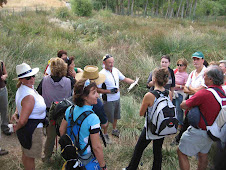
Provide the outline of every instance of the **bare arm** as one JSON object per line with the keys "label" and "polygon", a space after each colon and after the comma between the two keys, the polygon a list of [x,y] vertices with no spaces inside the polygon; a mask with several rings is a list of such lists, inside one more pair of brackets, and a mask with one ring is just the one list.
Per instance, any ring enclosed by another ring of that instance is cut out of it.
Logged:
{"label": "bare arm", "polygon": [[170,90],[173,94],[174,92],[175,87],[170,87]]}
{"label": "bare arm", "polygon": [[66,134],[67,125],[68,125],[67,121],[64,119],[63,119],[60,126],[59,133],[60,131],[60,136],[64,135],[65,134]]}
{"label": "bare arm", "polygon": [[126,77],[126,78],[122,80],[124,82],[128,84],[131,84],[135,82],[135,81],[131,79]]}
{"label": "bare arm", "polygon": [[29,117],[33,110],[35,102],[34,97],[31,95],[27,95],[29,96],[24,97],[22,101],[21,102],[22,108],[19,119],[18,123],[15,125],[14,126],[14,132],[26,125],[27,122]]}
{"label": "bare arm", "polygon": [[1,79],[5,81],[8,76],[5,65],[4,64],[3,62],[3,76],[2,74]]}
{"label": "bare arm", "polygon": [[104,167],[106,164],[104,160],[104,157],[102,145],[100,141],[100,138],[99,133],[94,133],[96,134],[90,134],[91,142],[93,151],[100,165],[100,167]]}
{"label": "bare arm", "polygon": [[105,89],[97,88],[97,92],[99,93],[106,94],[110,94],[112,92],[109,90]]}
{"label": "bare arm", "polygon": [[184,100],[180,105],[181,108],[185,110],[189,108],[186,104],[186,100]]}
{"label": "bare arm", "polygon": [[151,93],[147,92],[149,93],[146,93],[143,99],[142,104],[140,110],[140,116],[144,116],[147,110],[148,106],[152,106],[154,102],[155,98],[155,96]]}
{"label": "bare arm", "polygon": [[188,87],[184,86],[184,91],[186,94],[193,95],[194,94],[200,90],[206,88],[203,86],[202,85],[197,88],[193,88],[191,85]]}
{"label": "bare arm", "polygon": [[79,73],[84,71],[80,68],[77,68],[77,72]]}
{"label": "bare arm", "polygon": [[151,80],[148,84],[148,87],[153,87],[154,86],[154,82],[152,81]]}

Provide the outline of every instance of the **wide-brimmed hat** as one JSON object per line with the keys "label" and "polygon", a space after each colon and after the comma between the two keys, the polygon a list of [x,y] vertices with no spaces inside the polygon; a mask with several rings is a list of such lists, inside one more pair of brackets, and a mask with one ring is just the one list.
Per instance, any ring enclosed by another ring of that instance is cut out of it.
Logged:
{"label": "wide-brimmed hat", "polygon": [[89,65],[88,65],[84,67],[84,72],[78,73],[76,74],[75,79],[78,81],[83,78],[89,79],[90,81],[94,81],[97,85],[102,83],[104,82],[106,78],[104,74],[100,73],[99,74],[98,68],[97,66]]}
{"label": "wide-brimmed hat", "polygon": [[192,54],[192,58],[197,58],[204,59],[204,56],[202,52],[196,52]]}
{"label": "wide-brimmed hat", "polygon": [[28,64],[24,63],[21,64],[16,66],[16,68],[17,78],[12,79],[15,80],[16,80],[20,78],[23,78],[32,76],[38,73],[39,72],[39,68],[35,68],[31,69],[31,68]]}

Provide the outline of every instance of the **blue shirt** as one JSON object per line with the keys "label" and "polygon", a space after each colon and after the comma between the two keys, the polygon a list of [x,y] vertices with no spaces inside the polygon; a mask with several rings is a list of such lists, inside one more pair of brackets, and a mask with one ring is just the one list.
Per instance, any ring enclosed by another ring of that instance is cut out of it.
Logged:
{"label": "blue shirt", "polygon": [[[80,149],[83,149],[87,144],[89,139],[89,135],[91,134],[98,133],[100,129],[100,121],[97,115],[95,114],[90,114],[83,122],[81,126],[80,133],[79,137]],[[93,106],[85,105],[83,107],[75,106],[73,113],[73,116],[74,122],[83,112],[88,111],[92,111],[93,113],[92,107],[93,109]],[[65,113],[66,121],[68,122],[71,105],[66,111]],[[89,145],[86,150],[83,154],[84,155],[85,155],[91,152],[91,148]]]}

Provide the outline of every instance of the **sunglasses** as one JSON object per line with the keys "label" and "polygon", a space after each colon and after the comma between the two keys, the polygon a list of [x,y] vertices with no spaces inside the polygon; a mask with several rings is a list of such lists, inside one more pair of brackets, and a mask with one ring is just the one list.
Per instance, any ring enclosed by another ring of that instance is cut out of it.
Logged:
{"label": "sunglasses", "polygon": [[32,76],[26,77],[25,78],[26,80],[30,80],[32,77],[35,78],[35,75]]}
{"label": "sunglasses", "polygon": [[103,57],[103,61],[106,61],[107,59],[112,57],[112,56],[108,54]]}
{"label": "sunglasses", "polygon": [[185,65],[181,64],[177,64],[177,66],[180,66],[181,67]]}

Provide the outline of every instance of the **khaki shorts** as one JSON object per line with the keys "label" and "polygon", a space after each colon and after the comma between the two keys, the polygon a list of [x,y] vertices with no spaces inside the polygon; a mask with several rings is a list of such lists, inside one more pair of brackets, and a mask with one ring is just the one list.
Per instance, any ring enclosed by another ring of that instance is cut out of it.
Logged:
{"label": "khaki shorts", "polygon": [[197,129],[191,126],[188,127],[188,128],[183,134],[180,141],[179,146],[179,150],[183,153],[188,156],[193,156],[200,152],[201,153],[205,154],[209,152],[210,149],[213,142],[208,136],[206,131],[205,130]]}
{"label": "khaki shorts", "polygon": [[114,121],[114,119],[118,119],[122,118],[120,116],[120,98],[119,100],[106,102],[106,100],[103,105],[104,105],[104,110],[107,116],[109,122],[113,123]]}
{"label": "khaki shorts", "polygon": [[36,128],[33,134],[32,135],[32,146],[30,150],[26,149],[22,147],[20,148],[22,148],[22,152],[28,157],[35,158],[41,158],[42,152],[42,143],[43,143],[42,139],[43,131],[42,132],[43,128]]}

